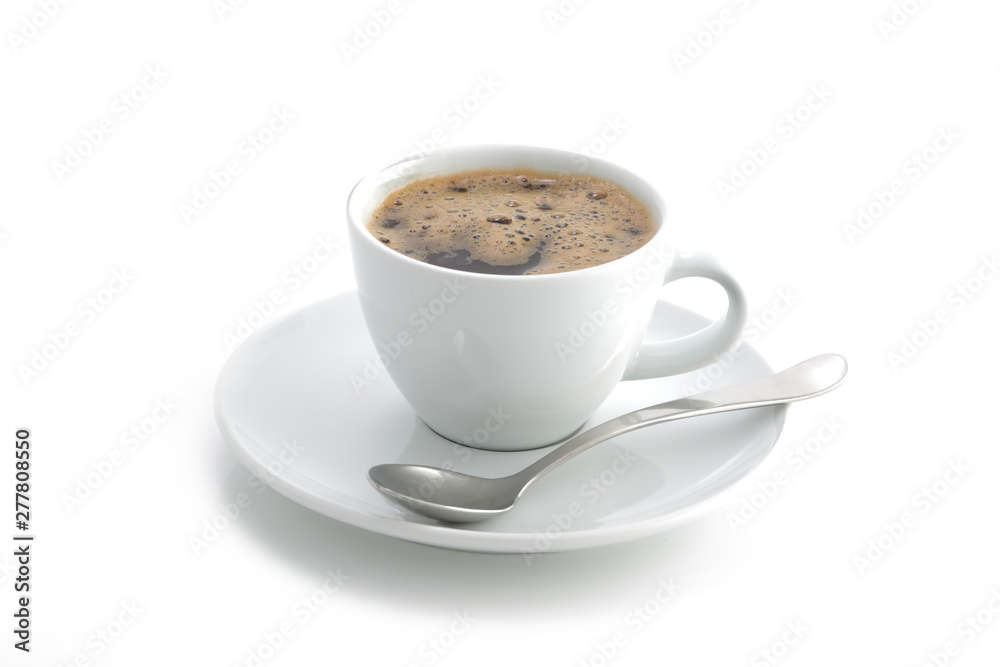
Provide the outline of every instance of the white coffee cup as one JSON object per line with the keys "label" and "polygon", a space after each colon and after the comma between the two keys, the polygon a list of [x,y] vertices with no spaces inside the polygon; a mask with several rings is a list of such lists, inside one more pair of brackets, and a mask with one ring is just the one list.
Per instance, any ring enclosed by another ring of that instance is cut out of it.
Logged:
{"label": "white coffee cup", "polygon": [[[350,194],[347,205],[349,233],[361,307],[381,363],[408,402],[431,429],[455,442],[484,449],[512,451],[530,449],[558,442],[577,430],[620,381],[666,376],[697,369],[738,345],[746,318],[745,296],[735,279],[709,254],[677,252],[670,244],[663,203],[653,186],[628,171],[609,162],[559,150],[514,146],[475,146],[450,149],[407,159],[361,179]],[[616,182],[648,208],[658,229],[647,244],[625,256],[601,265],[555,274],[511,276],[464,272],[422,262],[389,248],[373,236],[365,226],[374,208],[392,191],[417,178],[481,169],[523,169],[584,173]],[[669,341],[642,341],[663,284],[686,277],[706,277],[724,287],[729,301],[726,315],[699,332]]]}

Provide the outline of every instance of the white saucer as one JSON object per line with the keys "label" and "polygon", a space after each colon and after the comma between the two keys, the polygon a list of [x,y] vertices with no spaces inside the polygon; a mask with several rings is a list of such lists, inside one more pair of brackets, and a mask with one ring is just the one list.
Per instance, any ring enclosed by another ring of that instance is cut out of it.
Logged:
{"label": "white saucer", "polygon": [[[501,476],[514,472],[544,455],[550,447],[524,452],[490,452],[463,447],[436,435],[418,418],[383,370],[367,387],[352,382],[352,376],[363,379],[368,361],[378,358],[364,325],[356,294],[350,292],[307,307],[261,329],[239,347],[222,370],[216,389],[215,411],[220,429],[242,463],[278,492],[307,507],[337,520],[375,532],[425,544],[462,550],[527,554],[585,548],[626,541],[657,533],[710,510],[728,499],[726,492],[764,460],[780,434],[786,411],[784,405],[695,418],[634,431],[584,453],[536,483],[508,515],[479,524],[447,525],[406,512],[385,500],[366,480],[366,471],[375,464],[393,462],[431,464],[485,476]],[[716,387],[757,379],[772,372],[757,353],[747,347],[704,371],[665,378],[622,383],[593,415],[586,428],[629,411],[685,395],[685,386]],[[684,335],[707,324],[703,317],[661,301],[654,315],[649,337],[659,339]]]}

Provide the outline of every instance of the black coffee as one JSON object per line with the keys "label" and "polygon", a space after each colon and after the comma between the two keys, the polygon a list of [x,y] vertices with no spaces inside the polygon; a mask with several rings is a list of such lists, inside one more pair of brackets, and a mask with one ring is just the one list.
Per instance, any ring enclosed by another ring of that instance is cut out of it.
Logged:
{"label": "black coffee", "polygon": [[548,274],[580,269],[605,263],[629,254],[649,241],[656,230],[651,216],[644,206],[616,183],[584,174],[549,173],[525,169],[516,171],[485,170],[465,172],[417,180],[389,194],[374,211],[366,227],[375,237],[398,252],[435,265],[471,272],[510,275]]}

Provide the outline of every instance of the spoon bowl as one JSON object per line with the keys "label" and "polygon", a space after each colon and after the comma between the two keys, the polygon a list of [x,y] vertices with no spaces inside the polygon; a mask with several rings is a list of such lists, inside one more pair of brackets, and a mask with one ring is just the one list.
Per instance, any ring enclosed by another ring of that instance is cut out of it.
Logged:
{"label": "spoon bowl", "polygon": [[384,464],[372,467],[368,474],[369,481],[382,493],[399,504],[415,512],[449,522],[465,522],[485,520],[507,512],[514,506],[522,489],[508,477],[496,478],[484,478],[434,467],[404,464]]}

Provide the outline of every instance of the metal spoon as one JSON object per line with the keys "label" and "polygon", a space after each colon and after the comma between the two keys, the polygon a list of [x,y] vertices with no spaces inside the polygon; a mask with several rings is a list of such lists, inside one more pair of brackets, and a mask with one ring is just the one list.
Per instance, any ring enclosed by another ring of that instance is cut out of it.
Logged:
{"label": "metal spoon", "polygon": [[375,488],[391,500],[417,513],[447,522],[461,523],[487,520],[509,511],[527,488],[538,479],[566,461],[599,443],[626,432],[682,418],[792,402],[821,395],[837,387],[846,377],[847,363],[841,355],[827,354],[811,358],[774,375],[752,382],[709,391],[638,410],[608,421],[575,436],[520,472],[502,478],[484,478],[433,467],[404,464],[382,464],[369,469],[368,479]]}

